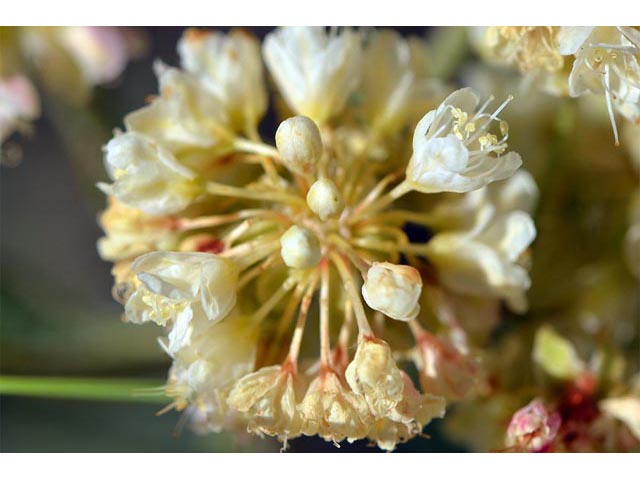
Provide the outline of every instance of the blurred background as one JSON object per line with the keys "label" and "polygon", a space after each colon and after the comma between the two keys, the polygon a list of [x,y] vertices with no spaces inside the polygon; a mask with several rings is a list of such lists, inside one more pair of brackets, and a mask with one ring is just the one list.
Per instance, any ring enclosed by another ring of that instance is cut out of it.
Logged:
{"label": "blurred background", "polygon": [[[175,47],[184,29],[180,27],[136,28],[137,40],[145,44],[116,79],[94,87],[85,101],[74,99],[74,91],[62,94],[41,75],[33,78],[41,98],[42,114],[32,125],[32,135],[13,135],[7,140],[0,175],[1,262],[0,297],[0,375],[13,375],[138,379],[146,386],[163,386],[170,361],[155,342],[158,331],[154,326],[132,326],[119,321],[123,308],[111,298],[111,264],[99,259],[95,246],[101,232],[96,220],[98,212],[105,207],[105,197],[94,185],[105,178],[101,149],[126,114],[142,106],[147,96],[158,92],[152,64],[156,58],[174,66],[179,62]],[[639,371],[637,284],[625,265],[622,244],[628,225],[628,204],[637,181],[625,148],[614,148],[606,112],[601,106],[590,106],[541,94],[514,101],[504,117],[511,123],[511,147],[522,154],[525,167],[533,173],[540,186],[541,200],[537,215],[538,236],[533,253],[531,310],[526,316],[510,319],[512,328],[523,327],[530,334],[539,324],[550,321],[568,331],[579,329],[586,338],[611,335],[631,359],[630,371]],[[0,450],[4,452],[147,452],[278,451],[282,445],[274,441],[220,434],[201,437],[179,427],[180,413],[154,414],[163,406],[162,399],[141,396],[134,401],[102,401],[5,395],[0,397]],[[462,29],[452,29],[445,34],[424,28],[399,28],[400,33],[433,37],[437,74],[454,85],[472,84],[482,91],[501,84],[505,95],[516,88],[514,77],[502,71],[480,70]],[[446,439],[437,420],[425,431],[432,439],[420,438],[399,447],[398,451],[465,451],[473,445],[454,433]],[[289,451],[336,451],[335,446],[314,438],[292,440]],[[266,138],[273,137],[276,119],[268,115],[262,125]],[[363,442],[343,445],[341,451],[374,451]],[[249,28],[261,39],[272,28]],[[528,355],[530,346],[522,342],[519,353]],[[0,54],[9,55],[0,42]]]}

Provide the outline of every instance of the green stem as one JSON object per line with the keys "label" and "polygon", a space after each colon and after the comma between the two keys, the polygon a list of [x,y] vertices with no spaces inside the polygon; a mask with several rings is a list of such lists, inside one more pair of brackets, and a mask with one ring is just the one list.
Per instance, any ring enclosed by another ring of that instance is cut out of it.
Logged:
{"label": "green stem", "polygon": [[162,382],[154,380],[120,379],[80,378],[76,377],[55,377],[15,376],[1,375],[0,380],[0,395],[12,395],[36,397],[102,401],[136,402],[162,404],[167,404],[171,400],[165,396]]}

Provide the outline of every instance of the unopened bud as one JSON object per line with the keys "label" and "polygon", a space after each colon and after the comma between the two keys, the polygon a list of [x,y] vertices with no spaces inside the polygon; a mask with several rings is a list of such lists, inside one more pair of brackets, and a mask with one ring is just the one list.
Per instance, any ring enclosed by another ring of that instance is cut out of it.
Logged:
{"label": "unopened bud", "polygon": [[316,124],[309,118],[302,116],[296,116],[283,121],[278,128],[275,138],[277,148],[280,154],[281,159],[285,166],[295,173],[302,174],[308,174],[312,173],[314,167],[322,155],[323,148],[319,130]]}
{"label": "unopened bud", "polygon": [[308,205],[313,212],[323,221],[332,216],[337,214],[342,211],[344,204],[342,196],[334,183],[330,180],[325,178],[321,178],[314,183],[310,188],[306,198]]}
{"label": "unopened bud", "polygon": [[368,270],[366,279],[362,289],[362,294],[367,304],[373,309],[379,311],[392,318],[398,320],[408,321],[416,317],[420,309],[418,302],[422,288],[422,280],[420,274],[415,268],[404,265],[397,265],[386,262],[374,262],[372,267]]}
{"label": "unopened bud", "polygon": [[280,239],[281,247],[281,255],[286,265],[292,268],[308,268],[317,265],[321,258],[321,254],[320,245],[316,236],[310,230],[294,225],[285,232]]}

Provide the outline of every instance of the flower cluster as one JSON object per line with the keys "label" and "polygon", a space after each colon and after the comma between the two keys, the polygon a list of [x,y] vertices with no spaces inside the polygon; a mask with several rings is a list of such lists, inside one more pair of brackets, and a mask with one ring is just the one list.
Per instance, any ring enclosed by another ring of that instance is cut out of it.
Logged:
{"label": "flower cluster", "polygon": [[[458,312],[472,302],[524,311],[529,280],[523,258],[536,233],[529,214],[538,192],[529,174],[517,171],[522,159],[508,147],[508,125],[499,116],[511,98],[492,108],[493,97],[483,102],[470,88],[458,90],[443,99],[446,87],[428,74],[428,47],[419,39],[405,39],[390,31],[325,30],[321,28],[280,28],[266,36],[262,49],[256,39],[239,29],[227,34],[189,29],[178,45],[181,68],[156,63],[160,92],[149,104],[125,117],[126,132],[118,132],[105,148],[105,163],[110,182],[99,186],[109,197],[109,206],[100,219],[107,236],[98,243],[102,257],[115,262],[115,297],[125,305],[125,320],[134,323],[153,322],[167,331],[160,343],[173,360],[166,391],[174,400],[170,407],[188,411],[201,430],[216,431],[241,427],[285,440],[313,434],[335,443],[368,438],[386,451],[419,434],[432,419],[444,416],[446,401],[467,396],[484,384],[480,363]],[[268,93],[264,80],[262,58],[279,91],[284,119],[275,133],[275,147],[262,141],[257,128],[267,108]],[[420,372],[421,392],[402,368],[402,360],[414,361]],[[431,238],[414,240],[408,232],[408,224],[432,234]],[[431,208],[418,208],[428,196]]]}
{"label": "flower cluster", "polygon": [[640,30],[636,27],[544,27],[489,27],[477,33],[477,42],[480,50],[488,60],[501,63],[516,64],[522,73],[536,77],[546,89],[558,94],[578,97],[587,94],[604,95],[613,129],[616,145],[619,141],[614,110],[630,121],[637,122],[640,118]]}

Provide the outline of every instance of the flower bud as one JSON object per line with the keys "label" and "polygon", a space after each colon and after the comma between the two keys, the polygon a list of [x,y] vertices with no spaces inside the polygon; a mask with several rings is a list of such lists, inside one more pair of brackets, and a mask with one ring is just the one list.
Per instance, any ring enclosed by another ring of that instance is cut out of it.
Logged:
{"label": "flower bud", "polygon": [[373,309],[379,311],[392,318],[398,320],[409,321],[417,315],[420,309],[418,302],[422,288],[422,280],[418,271],[413,267],[402,265],[396,265],[386,262],[374,262],[373,266],[368,270],[366,279],[362,289],[362,294],[367,304]]}
{"label": "flower bud", "polygon": [[281,247],[281,255],[286,265],[292,268],[309,268],[316,265],[320,260],[321,256],[320,245],[314,233],[307,229],[294,225],[285,232],[280,239]]}
{"label": "flower bud", "polygon": [[285,166],[292,171],[299,174],[310,174],[315,164],[320,158],[322,154],[323,148],[319,130],[316,124],[309,118],[302,116],[296,116],[283,121],[278,128],[275,138],[278,151]]}
{"label": "flower bud", "polygon": [[344,202],[342,196],[334,183],[330,180],[325,178],[321,178],[314,183],[310,188],[306,198],[307,203],[311,210],[323,221],[332,216],[341,212],[344,206]]}

